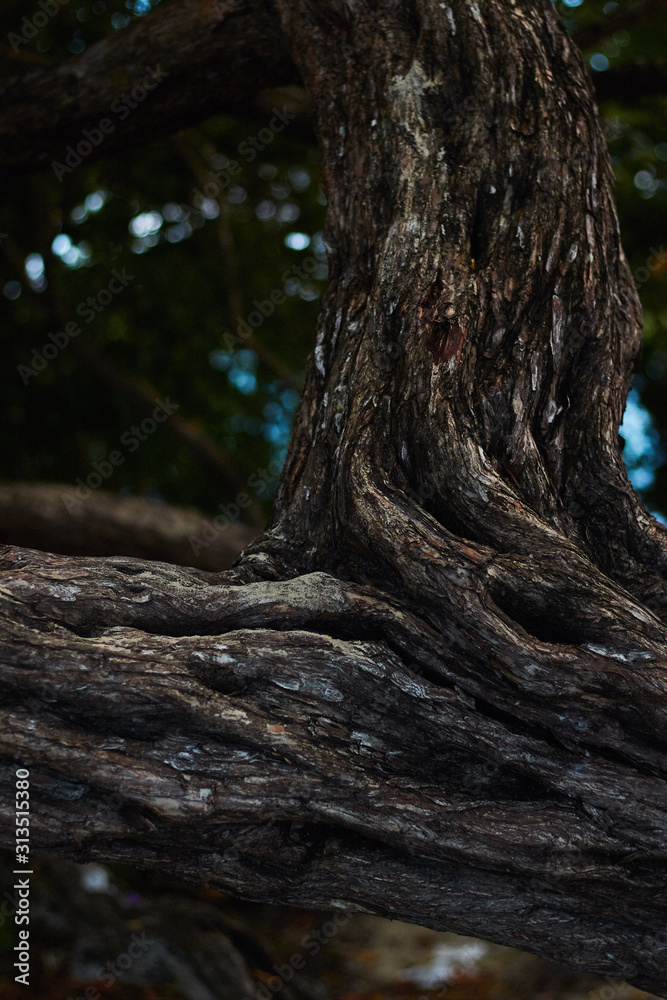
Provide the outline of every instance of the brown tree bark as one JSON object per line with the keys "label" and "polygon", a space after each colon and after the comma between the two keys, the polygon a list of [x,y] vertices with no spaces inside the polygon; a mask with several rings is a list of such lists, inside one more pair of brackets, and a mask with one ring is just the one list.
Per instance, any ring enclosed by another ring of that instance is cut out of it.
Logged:
{"label": "brown tree bark", "polygon": [[323,158],[331,277],[272,524],[228,573],[213,574],[127,559],[73,559],[8,548],[3,555],[0,607],[4,625],[0,679],[0,841],[13,843],[13,774],[17,765],[32,772],[34,849],[76,858],[124,859],[253,898],[311,906],[346,906],[489,938],[667,995],[666,738],[665,530],[646,513],[628,483],[617,434],[640,340],[640,308],[620,242],[608,159],[585,67],[547,0],[382,0],[278,0],[283,32],[310,93]]}

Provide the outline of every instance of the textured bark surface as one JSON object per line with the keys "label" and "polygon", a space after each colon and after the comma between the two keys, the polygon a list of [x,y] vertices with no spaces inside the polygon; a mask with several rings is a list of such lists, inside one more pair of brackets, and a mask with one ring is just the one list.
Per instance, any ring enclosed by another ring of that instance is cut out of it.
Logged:
{"label": "textured bark surface", "polygon": [[[323,155],[331,278],[272,525],[227,573],[213,574],[126,559],[71,559],[6,548],[1,574],[0,783],[10,793],[15,763],[30,768],[35,798],[33,848],[79,858],[123,859],[265,901],[357,908],[500,941],[667,996],[666,766],[667,696],[664,570],[667,534],[644,510],[628,484],[617,434],[640,337],[640,307],[620,245],[607,155],[583,62],[546,0],[410,1],[278,0],[283,29],[310,94]],[[0,837],[10,844],[14,804],[7,793],[0,800]]]}

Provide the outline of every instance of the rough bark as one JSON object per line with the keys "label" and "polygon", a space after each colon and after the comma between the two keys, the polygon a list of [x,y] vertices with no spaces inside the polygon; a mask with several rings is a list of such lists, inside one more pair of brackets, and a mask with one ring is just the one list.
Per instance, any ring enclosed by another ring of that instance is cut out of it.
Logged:
{"label": "rough bark", "polygon": [[[583,61],[546,0],[410,1],[279,0],[283,28],[311,97],[323,157],[331,278],[271,529],[247,548],[234,570],[217,575],[130,560],[75,560],[7,548],[2,568],[2,786],[10,790],[15,762],[30,768],[35,792],[33,848],[79,858],[115,858],[169,871],[256,899],[355,908],[489,938],[667,995],[665,824],[666,820],[665,530],[646,513],[628,484],[617,434],[640,337],[640,309],[619,239],[607,154]],[[2,843],[11,842],[12,802],[6,794],[0,804]]]}
{"label": "rough bark", "polygon": [[47,483],[0,483],[0,543],[23,546],[69,555],[103,556],[108,555],[128,556],[159,560],[209,571],[219,571],[230,567],[243,547],[257,535],[257,530],[245,524],[225,523],[223,528],[196,510],[176,507],[140,497],[123,496],[98,489],[82,501],[78,489],[69,484]]}

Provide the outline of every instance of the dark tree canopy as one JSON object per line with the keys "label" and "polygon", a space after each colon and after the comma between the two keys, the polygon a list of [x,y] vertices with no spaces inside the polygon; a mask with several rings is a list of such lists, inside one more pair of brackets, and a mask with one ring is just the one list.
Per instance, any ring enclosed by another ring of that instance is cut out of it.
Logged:
{"label": "dark tree canopy", "polygon": [[[5,519],[0,612],[0,829],[4,846],[15,837],[12,793],[16,766],[30,769],[34,800],[32,849],[76,859],[125,860],[254,899],[366,910],[529,949],[573,967],[627,980],[667,996],[665,947],[667,533],[629,484],[618,432],[641,346],[642,312],[613,202],[614,178],[583,46],[625,31],[666,31],[653,3],[564,24],[550,0],[276,0],[276,3],[172,3],[62,62],[41,61],[5,84],[0,131],[9,142],[0,163],[25,198],[7,214],[6,260],[22,275],[25,247],[16,244],[13,222],[30,212],[38,244],[31,261],[33,299],[8,293],[25,332],[14,347],[13,422],[27,435],[26,392],[56,414],[48,434],[78,427],[67,466],[77,486],[57,487],[70,520],[61,542],[46,546],[52,492],[7,485],[8,506],[36,504],[39,514]],[[143,507],[130,508],[96,490],[125,465],[136,491],[154,479],[171,502],[195,501],[215,516],[192,532],[197,513],[175,513],[159,530]],[[249,298],[247,273],[256,249],[238,224],[256,204],[282,242],[280,288],[268,269]],[[610,69],[599,98],[606,102],[635,87],[642,100],[661,100],[661,64],[633,68],[628,61]],[[242,519],[256,535],[230,570],[211,562],[210,545]],[[207,368],[183,380],[194,344],[235,386],[249,391],[245,413]],[[284,466],[278,482],[319,283],[328,277]],[[118,446],[94,447],[112,412],[124,414]],[[116,542],[123,517],[146,519],[124,552]],[[656,170],[636,171],[636,189],[664,197]],[[43,427],[39,478],[67,479],[49,460]],[[177,132],[218,112],[257,116]],[[191,254],[176,258],[167,247],[202,228]],[[65,226],[60,200],[90,186]],[[93,338],[67,327],[89,309]],[[217,416],[216,435],[196,419],[199,404]],[[93,385],[113,390],[113,403],[91,404]],[[67,375],[89,382],[84,398],[65,389]],[[108,266],[94,282],[84,264],[97,255]],[[194,302],[181,268],[200,269]],[[317,136],[323,196],[318,196],[312,136]],[[284,351],[265,335],[264,319],[286,339]],[[175,133],[167,144],[134,153],[135,146]],[[244,164],[218,149],[230,135]],[[109,228],[96,228],[89,219],[105,205]],[[294,124],[295,152],[276,137]],[[144,468],[145,440],[162,478]],[[241,431],[263,430],[246,454]],[[127,256],[128,198],[135,257]],[[74,224],[88,225],[88,240],[73,241]],[[276,491],[267,529],[261,507]],[[191,561],[176,542],[187,530]]]}

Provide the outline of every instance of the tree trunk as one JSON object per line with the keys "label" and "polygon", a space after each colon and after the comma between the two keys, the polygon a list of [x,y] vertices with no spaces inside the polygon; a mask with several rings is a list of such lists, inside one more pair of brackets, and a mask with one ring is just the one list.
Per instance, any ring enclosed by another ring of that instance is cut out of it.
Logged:
{"label": "tree trunk", "polygon": [[547,0],[411,1],[278,0],[283,30],[310,93],[323,156],[331,278],[272,525],[227,573],[213,574],[127,559],[73,559],[7,548],[2,565],[2,794],[0,824],[3,845],[13,843],[15,766],[30,768],[33,793],[32,847],[78,859],[117,859],[170,872],[251,898],[310,906],[346,906],[495,940],[667,995],[665,831],[666,827],[665,530],[645,512],[628,483],[617,434],[640,338],[640,309],[619,239],[609,164],[583,62]]}

